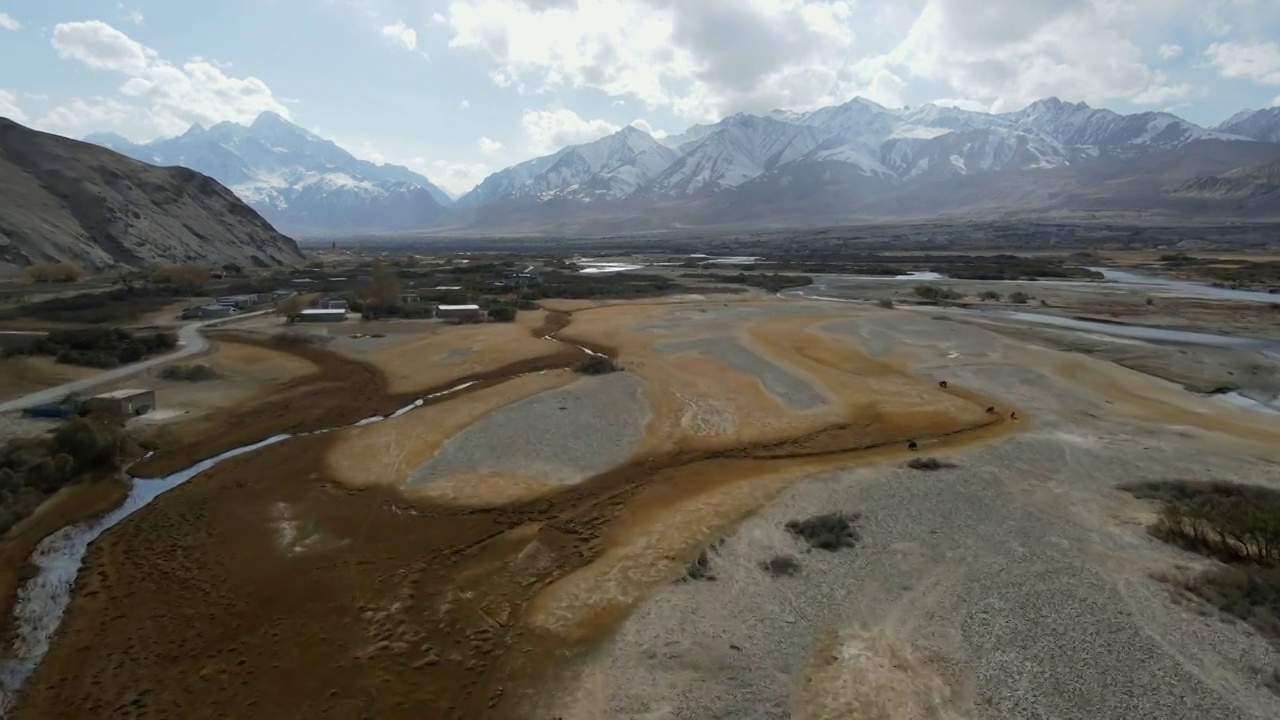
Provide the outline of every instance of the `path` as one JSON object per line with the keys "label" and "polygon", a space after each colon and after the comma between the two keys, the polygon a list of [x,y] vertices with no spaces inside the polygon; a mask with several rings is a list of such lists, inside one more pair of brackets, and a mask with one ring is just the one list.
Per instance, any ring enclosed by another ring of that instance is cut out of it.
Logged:
{"label": "path", "polygon": [[[105,371],[95,375],[18,397],[0,404],[0,413],[21,410],[35,406],[59,401],[69,393],[80,392],[99,385],[127,377],[159,364],[192,356],[207,348],[208,342],[199,331],[202,327],[225,324],[228,319],[219,319],[192,323],[182,326],[178,333],[179,349],[175,352],[149,358],[139,362]],[[274,308],[234,316],[233,321],[274,312]]]}

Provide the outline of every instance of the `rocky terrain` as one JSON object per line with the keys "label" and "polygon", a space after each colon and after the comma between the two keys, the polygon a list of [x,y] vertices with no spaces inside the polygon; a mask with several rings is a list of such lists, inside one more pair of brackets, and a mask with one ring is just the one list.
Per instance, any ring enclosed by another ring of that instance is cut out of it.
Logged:
{"label": "rocky terrain", "polygon": [[156,168],[94,145],[36,131],[0,117],[0,237],[0,269],[42,262],[72,261],[87,268],[193,262],[265,267],[299,262],[304,259],[295,242],[278,231],[219,182],[186,167]]}

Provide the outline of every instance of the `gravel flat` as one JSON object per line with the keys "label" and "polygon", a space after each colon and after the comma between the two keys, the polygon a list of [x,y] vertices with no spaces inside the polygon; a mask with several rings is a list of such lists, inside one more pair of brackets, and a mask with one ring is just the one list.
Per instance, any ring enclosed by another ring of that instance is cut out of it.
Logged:
{"label": "gravel flat", "polygon": [[454,473],[503,472],[566,484],[580,481],[627,461],[644,436],[650,412],[644,392],[645,382],[638,376],[624,371],[596,377],[585,377],[564,388],[536,395],[487,415],[445,443],[434,457],[407,478],[407,485],[422,484]]}
{"label": "gravel flat", "polygon": [[[554,713],[568,720],[601,717],[760,720],[790,718],[958,718],[1088,720],[1144,718],[1257,720],[1280,717],[1280,701],[1261,681],[1280,660],[1255,632],[1175,599],[1154,573],[1205,562],[1150,539],[1139,521],[1147,506],[1114,489],[1120,482],[1183,478],[1241,480],[1280,486],[1280,466],[1233,450],[1204,434],[1115,418],[1103,393],[1068,383],[1028,360],[1022,344],[991,331],[904,312],[873,315],[825,328],[915,355],[921,372],[989,393],[1036,415],[1025,431],[996,443],[946,456],[957,468],[928,473],[893,465],[846,470],[798,484],[707,552],[712,580],[669,584],[638,609],[570,684]],[[811,550],[783,528],[786,522],[832,511],[861,512],[859,546],[835,552]],[[774,577],[760,563],[783,554],[799,560],[798,575]]]}
{"label": "gravel flat", "polygon": [[667,343],[657,346],[657,351],[671,354],[694,353],[718,360],[736,369],[756,376],[767,390],[783,401],[789,407],[796,410],[808,410],[826,403],[826,399],[807,382],[747,347],[737,340],[729,337],[714,337],[702,339]]}

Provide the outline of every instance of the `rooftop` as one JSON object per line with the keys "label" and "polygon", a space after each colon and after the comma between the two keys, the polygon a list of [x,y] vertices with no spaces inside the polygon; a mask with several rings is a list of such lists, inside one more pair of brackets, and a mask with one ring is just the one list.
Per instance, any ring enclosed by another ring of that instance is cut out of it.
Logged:
{"label": "rooftop", "polygon": [[310,315],[329,314],[346,314],[346,310],[342,308],[312,308],[302,310],[301,314],[305,315],[312,314]]}
{"label": "rooftop", "polygon": [[472,304],[468,304],[464,305],[439,305],[437,309],[446,311],[451,310],[474,310],[478,311],[480,309],[478,305]]}
{"label": "rooftop", "polygon": [[155,392],[147,389],[120,389],[92,396],[95,398],[102,399],[113,399],[111,400],[125,399],[139,395]]}

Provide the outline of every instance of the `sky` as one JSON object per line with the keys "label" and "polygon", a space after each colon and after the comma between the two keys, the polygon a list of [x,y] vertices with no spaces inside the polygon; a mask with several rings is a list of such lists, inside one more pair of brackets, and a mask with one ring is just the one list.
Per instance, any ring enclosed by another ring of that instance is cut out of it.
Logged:
{"label": "sky", "polygon": [[994,112],[1010,111],[1049,95],[1124,112],[1167,110],[1206,126],[1240,111],[1280,105],[1280,0],[222,0],[211,2],[72,0],[0,0],[0,116],[73,138],[108,130],[138,142],[180,134],[194,123],[249,122],[262,111],[271,110],[367,159],[407,165],[453,193],[462,193],[494,171],[573,143],[594,140],[629,124],[661,136],[740,112],[813,109],[861,96],[891,107],[936,103]]}

